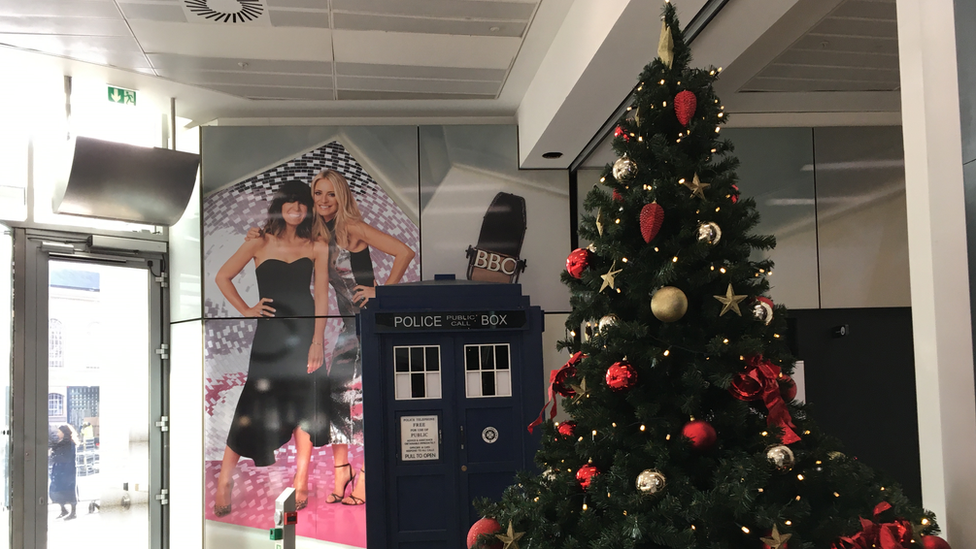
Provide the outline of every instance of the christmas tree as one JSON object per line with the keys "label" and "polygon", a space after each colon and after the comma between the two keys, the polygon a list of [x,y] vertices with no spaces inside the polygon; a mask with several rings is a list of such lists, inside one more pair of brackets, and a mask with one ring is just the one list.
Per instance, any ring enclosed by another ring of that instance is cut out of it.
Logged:
{"label": "christmas tree", "polygon": [[727,118],[712,88],[721,69],[694,69],[672,5],[665,4],[658,56],[641,73],[634,102],[617,126],[613,146],[619,157],[587,197],[579,234],[593,244],[570,254],[562,281],[570,287],[572,311],[566,325],[573,337],[560,344],[575,354],[553,377],[552,387],[573,419],[559,424],[540,419],[543,439],[536,460],[542,475],[521,474],[499,502],[479,502],[479,509],[505,530],[479,539],[510,549],[746,548],[813,549],[944,547],[932,514],[909,502],[899,488],[843,450],[809,418],[790,377],[794,361],[785,342],[786,309],[768,299],[770,260],[751,260],[753,252],[772,249],[775,238],[750,234],[759,221],[755,200],[739,197],[731,143],[720,139],[720,128]]}

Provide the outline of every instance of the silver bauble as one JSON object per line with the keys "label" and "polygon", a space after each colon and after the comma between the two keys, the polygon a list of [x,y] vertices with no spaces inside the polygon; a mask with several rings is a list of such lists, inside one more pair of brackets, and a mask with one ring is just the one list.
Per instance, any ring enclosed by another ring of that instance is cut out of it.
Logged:
{"label": "silver bauble", "polygon": [[721,240],[722,232],[718,224],[711,222],[703,222],[698,227],[698,231],[697,240],[711,245],[715,245]]}
{"label": "silver bauble", "polygon": [[542,474],[542,477],[547,481],[551,482],[555,480],[556,478],[556,474],[551,468],[547,468]]}
{"label": "silver bauble", "polygon": [[636,486],[639,492],[653,495],[663,491],[666,485],[666,479],[664,475],[656,470],[648,469],[641,472],[636,479]]}
{"label": "silver bauble", "polygon": [[627,156],[623,156],[615,161],[612,168],[613,177],[619,182],[629,181],[636,176],[638,169],[637,164]]}
{"label": "silver bauble", "polygon": [[768,303],[761,300],[756,300],[752,307],[753,317],[767,325],[769,325],[773,319],[773,307]]}
{"label": "silver bauble", "polygon": [[608,328],[612,327],[617,325],[619,320],[617,316],[613,314],[610,314],[603,317],[599,320],[599,332],[605,333]]}
{"label": "silver bauble", "polygon": [[795,457],[791,449],[784,445],[775,445],[766,449],[766,458],[780,471],[788,471],[792,469],[795,464]]}
{"label": "silver bauble", "polygon": [[682,318],[687,311],[688,307],[688,300],[686,295],[678,288],[671,286],[665,286],[656,291],[652,297],[651,302],[651,309],[654,316],[663,322],[674,322]]}

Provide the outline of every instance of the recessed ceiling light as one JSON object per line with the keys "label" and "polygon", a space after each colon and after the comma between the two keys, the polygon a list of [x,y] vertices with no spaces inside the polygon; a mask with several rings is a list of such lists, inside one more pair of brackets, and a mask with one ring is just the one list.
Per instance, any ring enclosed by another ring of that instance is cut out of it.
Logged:
{"label": "recessed ceiling light", "polygon": [[542,157],[546,159],[557,159],[563,156],[563,153],[554,151],[549,152],[545,153],[544,154],[543,152]]}
{"label": "recessed ceiling light", "polygon": [[493,26],[489,28],[489,31],[493,32],[497,32],[501,30],[501,27],[497,26]]}

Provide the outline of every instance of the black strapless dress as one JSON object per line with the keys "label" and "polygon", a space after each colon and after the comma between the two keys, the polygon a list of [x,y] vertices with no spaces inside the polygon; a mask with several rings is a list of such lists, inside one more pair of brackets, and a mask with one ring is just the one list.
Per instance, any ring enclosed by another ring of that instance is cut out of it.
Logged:
{"label": "black strapless dress", "polygon": [[300,427],[315,439],[328,438],[328,421],[315,411],[316,376],[307,374],[308,353],[314,334],[314,299],[310,291],[314,262],[308,258],[301,258],[291,263],[270,259],[263,262],[255,269],[260,297],[274,300],[268,305],[275,309],[275,318],[258,318],[250,356],[247,379],[238,402],[226,444],[243,457],[252,458],[256,466],[269,466],[275,462],[274,452],[288,442],[295,428]]}

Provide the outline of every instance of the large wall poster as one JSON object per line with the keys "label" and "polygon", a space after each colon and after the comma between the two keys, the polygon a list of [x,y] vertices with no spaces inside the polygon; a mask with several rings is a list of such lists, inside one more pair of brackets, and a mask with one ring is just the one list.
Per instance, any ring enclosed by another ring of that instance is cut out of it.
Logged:
{"label": "large wall poster", "polygon": [[[301,224],[329,208],[313,201],[308,185],[320,170],[332,169],[344,175],[365,224],[388,237],[381,246],[398,254],[404,248],[419,253],[416,196],[416,137],[413,137],[413,169],[381,145],[390,132],[337,132],[337,138],[282,158],[280,142],[268,148],[279,157],[263,160],[266,167],[208,192],[203,199],[204,311],[205,319],[205,512],[208,544],[265,537],[273,514],[274,498],[286,487],[296,484],[296,477],[308,462],[307,505],[300,513],[298,536],[365,548],[365,512],[368,505],[354,505],[361,494],[356,485],[363,479],[361,368],[354,316],[356,289],[370,263],[376,283],[384,283],[395,267],[394,258],[373,246],[367,254],[342,249],[335,240],[327,247],[330,253],[327,317],[324,328],[324,366],[310,374],[305,369],[311,339],[319,329],[308,313],[315,287],[311,268],[317,264],[316,245],[265,247],[229,281],[248,307],[254,307],[261,299],[275,294],[275,318],[247,319],[223,292],[216,278],[223,265],[237,266],[250,252],[243,247],[248,230],[263,225],[277,193],[293,193],[278,200],[284,225],[296,227],[294,234],[301,235]],[[212,170],[216,161],[232,172],[236,147],[207,149],[207,132],[204,133],[203,151]],[[419,254],[409,262],[400,282],[420,280]],[[299,203],[293,194],[308,189],[305,217],[288,209]],[[298,440],[307,431],[313,445],[310,458],[304,457],[309,444]],[[357,479],[342,487],[351,472]],[[254,164],[253,150],[244,163]],[[204,188],[208,190],[207,169],[204,169]],[[233,456],[244,455],[235,466]]]}

